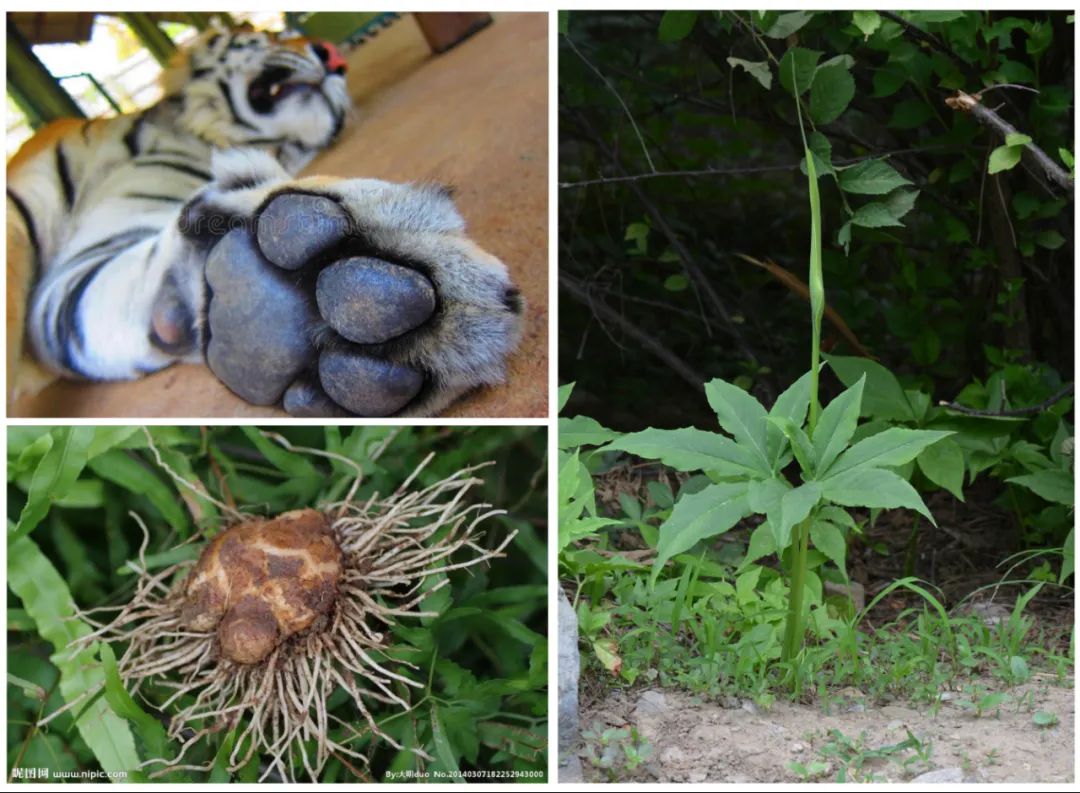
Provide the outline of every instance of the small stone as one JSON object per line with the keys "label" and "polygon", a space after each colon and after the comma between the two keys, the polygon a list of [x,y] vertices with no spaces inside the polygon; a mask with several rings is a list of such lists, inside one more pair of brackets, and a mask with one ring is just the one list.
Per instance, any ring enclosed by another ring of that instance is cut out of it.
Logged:
{"label": "small stone", "polygon": [[749,699],[745,699],[741,701],[741,709],[746,712],[752,715],[759,715],[760,709],[754,701]]}
{"label": "small stone", "polygon": [[671,746],[666,748],[660,753],[659,760],[662,767],[679,766],[685,762],[685,754],[679,747]]}
{"label": "small stone", "polygon": [[797,742],[792,744],[790,748],[791,753],[795,754],[799,754],[803,753],[806,749],[805,745]]}
{"label": "small stone", "polygon": [[689,783],[698,784],[707,781],[708,775],[706,771],[700,769],[696,769],[689,772],[687,776],[687,780]]}
{"label": "small stone", "polygon": [[639,696],[635,710],[635,717],[638,718],[651,716],[660,714],[668,710],[669,706],[665,694],[658,690],[652,689],[644,692]]}

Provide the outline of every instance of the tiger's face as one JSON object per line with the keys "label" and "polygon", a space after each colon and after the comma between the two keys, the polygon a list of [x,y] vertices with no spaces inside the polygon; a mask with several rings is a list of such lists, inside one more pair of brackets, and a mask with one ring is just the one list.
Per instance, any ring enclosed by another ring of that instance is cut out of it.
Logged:
{"label": "tiger's face", "polygon": [[228,31],[216,29],[203,34],[192,47],[187,49],[166,76],[166,93],[183,101],[181,121],[189,130],[221,148],[246,145],[285,146],[312,153],[329,145],[341,130],[350,105],[345,79],[346,62],[332,44],[250,30]]}

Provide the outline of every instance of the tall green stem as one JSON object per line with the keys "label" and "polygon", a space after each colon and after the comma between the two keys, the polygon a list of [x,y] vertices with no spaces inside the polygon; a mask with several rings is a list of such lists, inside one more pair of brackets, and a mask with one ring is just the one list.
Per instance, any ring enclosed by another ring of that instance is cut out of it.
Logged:
{"label": "tall green stem", "polygon": [[[821,244],[822,232],[820,199],[814,157],[808,145],[802,118],[800,94],[793,59],[792,72],[798,119],[804,147],[811,212],[811,230],[809,284],[812,323],[811,368],[808,427],[811,437],[816,427],[819,413],[818,392],[819,388],[820,334],[825,302],[823,281]],[[799,654],[804,638],[804,596],[809,539],[810,518],[797,525],[794,532],[795,551],[792,563],[788,618],[786,623],[782,659],[789,662]]]}
{"label": "tall green stem", "polygon": [[804,631],[803,615],[806,568],[809,543],[809,519],[795,526],[795,554],[792,566],[788,616],[786,622],[782,656],[782,660],[789,661],[797,656],[802,644]]}

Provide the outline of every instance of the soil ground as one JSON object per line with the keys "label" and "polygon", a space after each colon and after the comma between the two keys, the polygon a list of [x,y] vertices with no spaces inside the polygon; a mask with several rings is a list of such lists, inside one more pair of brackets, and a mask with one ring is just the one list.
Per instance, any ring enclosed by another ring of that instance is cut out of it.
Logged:
{"label": "soil ground", "polygon": [[[825,712],[820,706],[778,702],[766,711],[747,700],[718,703],[675,691],[613,692],[581,712],[582,729],[632,726],[651,749],[650,757],[632,773],[622,770],[614,780],[585,758],[582,763],[585,781],[773,783],[804,780],[790,764],[826,763],[813,781],[835,781],[841,768],[846,768],[848,781],[904,782],[935,770],[944,782],[1065,783],[1074,780],[1074,691],[1051,680],[1036,681],[1007,691],[1010,699],[996,712],[978,716],[951,700],[943,703],[935,715],[929,708],[894,704],[880,706],[866,703],[851,689]],[[868,757],[865,753],[905,742],[908,729],[923,746],[924,757],[911,749],[893,751],[884,757]],[[862,764],[856,750],[842,759],[828,754],[837,745],[832,729],[861,744]],[[1059,723],[1047,728],[1036,727],[1031,718],[1036,710],[1056,714]]]}

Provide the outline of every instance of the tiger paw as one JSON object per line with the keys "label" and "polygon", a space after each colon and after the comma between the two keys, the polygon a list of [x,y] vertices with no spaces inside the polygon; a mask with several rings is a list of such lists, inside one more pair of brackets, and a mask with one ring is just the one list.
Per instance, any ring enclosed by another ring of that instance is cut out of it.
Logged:
{"label": "tiger paw", "polygon": [[262,405],[279,403],[295,416],[359,416],[426,415],[439,411],[467,389],[503,380],[506,359],[519,336],[521,303],[501,264],[463,237],[460,218],[442,191],[366,180],[320,182],[318,192],[295,182],[266,196],[250,223],[227,234],[211,251],[205,268],[210,297],[206,313],[209,336],[205,359],[216,376],[246,401]]}

